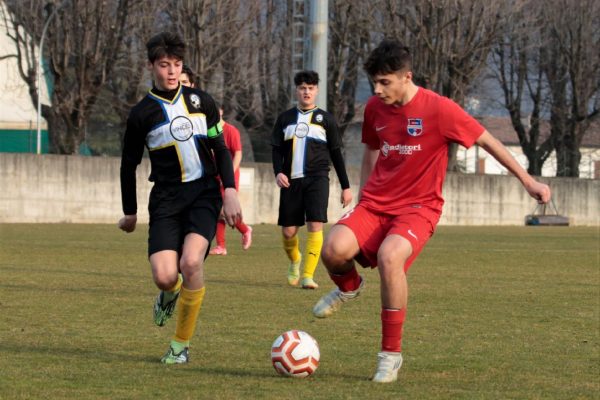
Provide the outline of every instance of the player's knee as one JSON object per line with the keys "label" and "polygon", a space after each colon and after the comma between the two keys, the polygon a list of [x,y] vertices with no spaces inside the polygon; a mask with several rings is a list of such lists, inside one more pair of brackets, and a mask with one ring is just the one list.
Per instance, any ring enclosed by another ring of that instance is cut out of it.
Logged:
{"label": "player's knee", "polygon": [[154,281],[156,285],[159,289],[164,291],[172,289],[176,285],[178,280],[178,274],[163,273],[159,273],[154,275]]}
{"label": "player's knee", "polygon": [[185,271],[190,273],[200,268],[203,262],[203,258],[198,255],[193,255],[189,254],[181,257],[180,262],[180,268],[183,274]]}
{"label": "player's knee", "polygon": [[386,251],[379,251],[377,255],[378,268],[379,268],[382,275],[388,274],[404,273],[404,266],[407,261],[410,254],[405,251],[401,251],[400,249],[389,249]]}
{"label": "player's knee", "polygon": [[336,265],[345,263],[347,261],[344,256],[342,247],[340,246],[339,242],[334,241],[327,238],[324,242],[322,247],[321,254],[321,259],[324,264],[328,269],[335,268]]}
{"label": "player's knee", "polygon": [[282,234],[284,238],[284,239],[289,240],[296,236],[298,229],[295,227],[284,227],[282,230]]}

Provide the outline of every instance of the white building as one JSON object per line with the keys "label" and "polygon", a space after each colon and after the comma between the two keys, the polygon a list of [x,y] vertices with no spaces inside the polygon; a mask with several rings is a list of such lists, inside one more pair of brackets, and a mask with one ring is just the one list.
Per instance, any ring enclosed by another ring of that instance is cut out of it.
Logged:
{"label": "white building", "polygon": [[[37,147],[37,106],[33,104],[28,87],[19,74],[16,53],[15,43],[8,35],[14,36],[14,31],[11,25],[7,26],[6,21],[10,22],[10,16],[5,6],[4,1],[0,0],[0,151],[35,152]],[[42,77],[41,103],[49,104],[46,80]],[[46,132],[46,121],[40,117],[40,128]]]}

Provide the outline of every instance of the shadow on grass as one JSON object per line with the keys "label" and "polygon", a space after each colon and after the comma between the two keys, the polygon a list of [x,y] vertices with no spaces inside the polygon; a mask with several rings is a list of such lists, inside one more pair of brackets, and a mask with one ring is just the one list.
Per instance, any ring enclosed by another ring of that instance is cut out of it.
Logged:
{"label": "shadow on grass", "polygon": [[[36,273],[65,274],[71,277],[74,275],[88,276],[109,277],[112,279],[123,278],[131,279],[132,273],[122,273],[116,272],[112,269],[105,272],[83,270],[79,270],[75,268],[69,269],[51,268],[53,267],[30,265],[27,268],[28,274]],[[24,269],[23,266],[4,265],[0,264],[0,271],[15,272],[22,275]]]}
{"label": "shadow on grass", "polygon": [[275,288],[283,287],[285,283],[275,282],[262,282],[246,280],[226,279],[221,279],[207,278],[207,284],[213,284],[232,285],[239,286],[257,288],[255,287]]}
{"label": "shadow on grass", "polygon": [[[284,380],[295,381],[304,380],[296,378],[280,376],[273,368],[258,369],[251,369],[233,368],[213,366],[204,366],[200,365],[192,367],[186,370],[206,374],[210,374],[216,376],[228,376],[236,378],[243,377],[254,377],[276,381]],[[341,372],[320,374],[318,370],[314,375],[305,379],[311,380],[319,378],[322,379],[324,378],[340,380],[363,381],[369,381],[369,377],[362,375],[343,373]]]}
{"label": "shadow on grass", "polygon": [[[234,368],[212,364],[206,365],[199,355],[191,360],[189,364],[181,366],[162,366],[158,355],[142,355],[125,351],[115,352],[102,348],[91,348],[56,346],[20,344],[5,342],[0,344],[0,351],[4,354],[22,354],[26,353],[34,356],[47,358],[52,357],[64,359],[66,363],[76,365],[80,363],[68,359],[79,360],[84,364],[93,365],[116,362],[125,363],[143,363],[152,366],[160,366],[168,368],[173,372],[186,374],[194,374],[198,373],[218,377],[245,378],[256,378],[274,380],[285,380],[296,381],[297,379],[280,376],[271,368],[266,366],[260,369],[252,368]],[[315,376],[307,379],[312,379],[318,377],[338,380],[361,381],[369,381],[368,377],[362,375],[328,371],[326,374],[317,372]],[[56,359],[51,363],[56,365]]]}

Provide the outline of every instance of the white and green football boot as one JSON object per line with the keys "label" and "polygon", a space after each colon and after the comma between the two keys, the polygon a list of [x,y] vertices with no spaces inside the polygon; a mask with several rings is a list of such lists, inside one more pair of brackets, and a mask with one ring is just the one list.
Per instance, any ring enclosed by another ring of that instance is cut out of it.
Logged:
{"label": "white and green football boot", "polygon": [[182,344],[173,340],[170,345],[169,349],[165,355],[161,359],[161,363],[166,364],[183,364],[188,363],[189,359],[189,345]]}
{"label": "white and green football boot", "polygon": [[154,323],[158,326],[164,326],[174,313],[177,301],[180,291],[172,293],[161,291],[156,298],[153,309],[153,315]]}

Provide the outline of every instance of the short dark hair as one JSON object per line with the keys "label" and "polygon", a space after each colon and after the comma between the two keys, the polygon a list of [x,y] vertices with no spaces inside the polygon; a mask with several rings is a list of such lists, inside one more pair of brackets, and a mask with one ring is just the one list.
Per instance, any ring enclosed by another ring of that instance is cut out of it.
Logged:
{"label": "short dark hair", "polygon": [[370,77],[383,74],[389,74],[408,69],[408,70],[412,70],[412,57],[408,47],[396,40],[392,39],[384,39],[376,48],[372,50],[364,64],[364,69]]}
{"label": "short dark hair", "polygon": [[296,86],[299,86],[304,83],[310,85],[318,85],[319,80],[319,76],[317,72],[310,70],[305,70],[297,73],[294,77],[294,82]]}
{"label": "short dark hair", "polygon": [[196,83],[196,76],[193,70],[186,64],[185,63],[182,67],[182,73],[183,73],[187,74],[190,84],[195,85]]}
{"label": "short dark hair", "polygon": [[163,57],[172,57],[183,61],[185,53],[185,43],[178,34],[170,32],[161,32],[151,38],[146,44],[148,59],[151,63]]}

